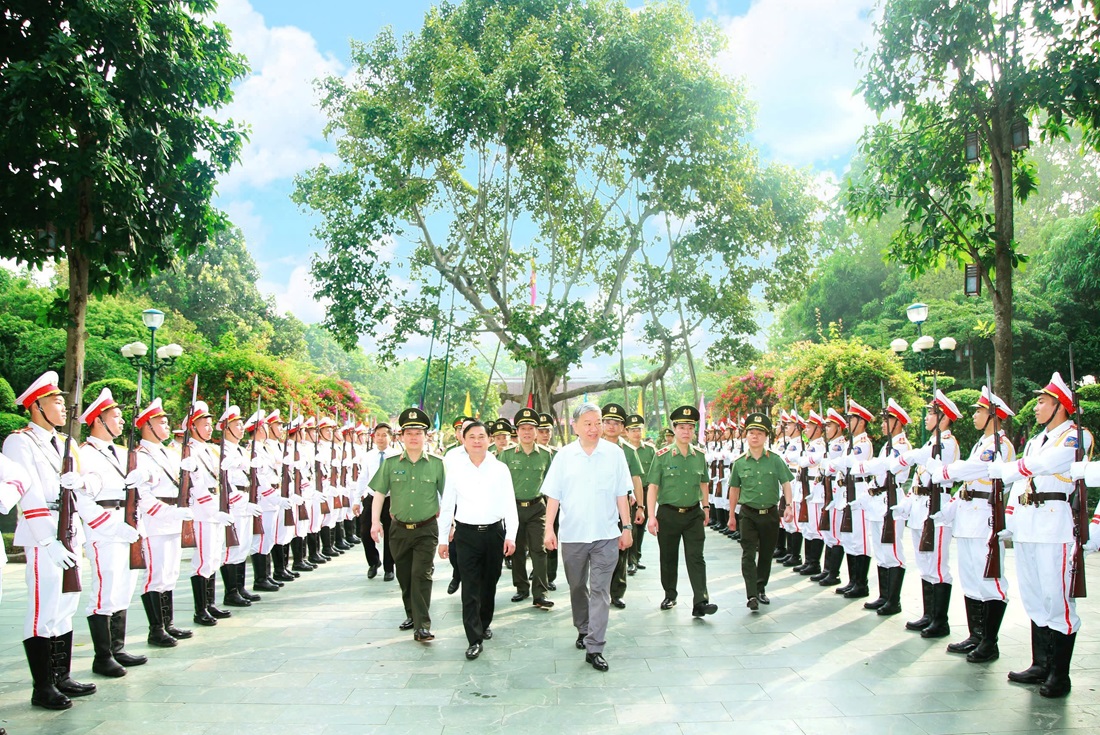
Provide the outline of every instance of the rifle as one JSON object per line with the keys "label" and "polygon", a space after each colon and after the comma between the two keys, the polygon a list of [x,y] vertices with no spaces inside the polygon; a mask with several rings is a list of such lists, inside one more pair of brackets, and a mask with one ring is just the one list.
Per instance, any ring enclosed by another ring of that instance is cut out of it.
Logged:
{"label": "rifle", "polygon": [[[898,503],[897,495],[896,476],[887,470],[884,489],[886,496],[887,511],[884,520],[884,524],[880,539],[880,543],[893,545],[896,541],[896,531],[892,508]],[[880,402],[884,424],[888,422],[887,403],[885,397],[884,382],[880,379]],[[893,456],[892,433],[887,426],[886,435],[887,445],[886,460]]]}
{"label": "rifle", "polygon": [[[222,428],[220,440],[219,453],[218,483],[219,505],[219,512],[230,514],[229,496],[231,489],[227,471],[224,467],[226,437],[228,425],[228,420]],[[226,548],[239,547],[239,541],[234,522],[231,521],[225,528]],[[227,389],[225,400],[225,408],[227,413],[229,406],[229,393]]]}
{"label": "rifle", "polygon": [[[354,461],[352,468],[352,483],[357,485],[359,478],[360,468],[359,461]],[[355,459],[355,444],[353,441],[352,447],[352,451],[353,459]],[[358,436],[358,432],[356,432],[356,441]]]}
{"label": "rifle", "polygon": [[[286,459],[289,440],[290,427],[292,423],[294,414],[294,406],[292,400],[289,407],[286,429],[284,436],[283,445],[281,451],[282,464],[280,494],[282,498],[289,498],[292,472]],[[283,524],[294,528],[295,522],[295,515],[292,508],[285,508]]]}
{"label": "rifle", "polygon": [[[1087,598],[1084,562],[1084,547],[1089,541],[1089,518],[1087,508],[1087,489],[1083,478],[1074,481],[1073,500],[1071,507],[1073,515],[1075,543],[1073,562],[1071,568],[1071,585],[1070,596],[1074,598]],[[1080,462],[1085,460],[1081,411],[1078,393],[1076,387],[1072,342],[1069,347],[1070,379],[1070,386],[1073,401],[1077,436],[1077,445],[1075,453],[1075,461]]]}
{"label": "rifle", "polygon": [[[186,430],[181,450],[181,463],[191,455],[192,430],[191,425],[197,399],[197,372],[193,377],[193,386],[192,397],[185,423]],[[181,467],[178,493],[177,506],[181,508],[189,508],[191,497],[191,474]],[[195,548],[197,543],[194,528],[194,520],[183,520],[181,526],[181,548]]]}
{"label": "rifle", "polygon": [[[69,552],[75,553],[74,546],[77,534],[75,523],[76,503],[74,490],[61,487],[59,493],[58,539]],[[68,424],[61,466],[61,475],[74,471],[75,462],[72,452],[72,435],[79,430],[79,403],[81,394],[82,374],[82,366],[77,366],[68,417]],[[80,592],[82,589],[80,576],[81,572],[79,565],[74,565],[62,572],[62,593]]]}
{"label": "rifle", "polygon": [[[253,504],[259,504],[259,484],[258,469],[254,466],[257,452],[257,438],[262,417],[260,413],[261,407],[261,398],[257,397],[257,424],[253,431],[250,453],[249,474],[249,502]],[[253,535],[262,535],[263,531],[262,516],[253,516]]]}
{"label": "rifle", "polygon": [[320,513],[327,514],[331,511],[327,500],[324,496],[323,488],[324,482],[324,477],[320,460],[320,443],[322,439],[320,423],[319,410],[315,415],[316,435],[316,439],[314,443],[314,471],[315,491],[321,496],[320,505]]}
{"label": "rifle", "polygon": [[[832,484],[832,476],[825,472],[822,472],[823,491],[824,495],[823,504],[819,521],[819,531],[831,531],[831,521],[828,506],[831,503],[833,491]],[[823,437],[825,444],[825,450],[823,456],[823,461],[828,457],[829,447],[829,439],[826,437],[823,429]],[[819,398],[819,413],[823,418],[825,414],[822,401]]]}
{"label": "rifle", "polygon": [[[332,505],[334,510],[342,508],[342,499],[338,482],[338,474],[335,462],[336,456],[335,435],[336,427],[334,426],[332,430],[332,438],[330,442],[330,464],[329,483],[334,489],[333,501]],[[337,411],[333,422],[338,422],[339,415]]]}
{"label": "rifle", "polygon": [[[852,505],[856,499],[855,479],[849,466],[845,472],[844,483],[846,494],[846,503],[842,515],[840,527],[840,533],[853,533],[853,516]],[[845,411],[845,432],[847,440],[846,456],[851,456],[853,448],[854,439],[851,432],[848,416],[850,408],[846,387],[844,391]]]}
{"label": "rifle", "polygon": [[[143,372],[140,366],[138,370],[134,412],[131,421],[129,435],[129,446],[127,456],[127,475],[137,469],[137,457],[138,441],[136,437],[136,420],[140,411]],[[125,522],[133,528],[137,529],[138,491],[136,486],[127,485],[124,515]],[[130,544],[129,555],[129,569],[146,569],[142,542],[140,538]]]}
{"label": "rifle", "polygon": [[[809,522],[808,510],[808,506],[810,502],[811,492],[808,467],[801,467],[799,471],[799,480],[802,490],[803,499],[799,507],[799,511],[797,522],[801,524]],[[806,449],[804,433],[800,430],[799,436],[800,440],[800,457],[805,455]]]}
{"label": "rifle", "polygon": [[[918,548],[922,552],[931,552],[935,550],[935,524],[932,516],[940,512],[941,508],[941,493],[929,474],[929,478],[926,488],[929,499],[928,515],[924,522]],[[934,401],[938,388],[936,376],[933,375],[934,384],[933,389],[933,409],[936,419],[936,426],[934,434],[934,442],[931,453],[932,458],[940,458],[942,454],[942,442],[940,424],[940,408]]]}
{"label": "rifle", "polygon": [[[1001,553],[999,533],[1005,529],[1005,511],[1004,488],[1003,480],[999,478],[992,478],[991,483],[989,502],[991,507],[991,532],[989,543],[987,559],[983,576],[988,579],[997,579],[1001,577]],[[994,451],[993,462],[999,461],[1001,444],[999,427],[996,421],[996,408],[990,400],[991,421],[994,421]],[[987,384],[992,392],[992,383],[990,379],[989,368],[986,364]]]}
{"label": "rifle", "polygon": [[[304,421],[301,421],[298,428],[295,433],[294,452],[293,459],[296,464],[300,461],[299,440],[301,432],[304,430]],[[296,467],[294,471],[294,484],[296,493],[301,495],[304,481],[301,470]],[[302,521],[308,520],[308,511],[305,504],[298,505],[297,520]]]}

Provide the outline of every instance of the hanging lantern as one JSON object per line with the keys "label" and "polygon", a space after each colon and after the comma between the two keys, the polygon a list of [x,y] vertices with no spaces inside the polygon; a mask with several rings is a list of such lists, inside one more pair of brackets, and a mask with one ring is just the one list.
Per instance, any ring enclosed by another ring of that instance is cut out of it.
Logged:
{"label": "hanging lantern", "polygon": [[964,294],[968,297],[981,295],[981,273],[979,264],[965,264],[964,275]]}
{"label": "hanging lantern", "polygon": [[965,159],[967,163],[977,163],[980,159],[980,143],[977,131],[967,131],[965,134],[965,140],[964,147]]}
{"label": "hanging lantern", "polygon": [[1028,149],[1030,145],[1029,134],[1029,126],[1027,120],[1023,118],[1019,118],[1011,124],[1011,146],[1014,151],[1020,151]]}

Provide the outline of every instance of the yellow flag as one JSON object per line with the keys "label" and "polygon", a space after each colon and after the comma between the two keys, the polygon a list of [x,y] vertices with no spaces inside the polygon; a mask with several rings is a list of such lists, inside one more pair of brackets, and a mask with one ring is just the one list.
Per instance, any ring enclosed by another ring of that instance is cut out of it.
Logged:
{"label": "yellow flag", "polygon": [[636,413],[639,415],[644,416],[643,398],[644,394],[644,390],[639,390],[637,402],[637,408]]}
{"label": "yellow flag", "polygon": [[470,395],[469,390],[466,393],[465,403],[463,413],[466,416],[472,416],[472,409]]}

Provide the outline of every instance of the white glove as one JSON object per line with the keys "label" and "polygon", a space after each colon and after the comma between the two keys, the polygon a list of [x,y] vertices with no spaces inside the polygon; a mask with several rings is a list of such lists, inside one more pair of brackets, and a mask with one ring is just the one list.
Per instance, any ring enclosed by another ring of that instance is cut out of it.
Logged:
{"label": "white glove", "polygon": [[118,524],[114,531],[113,535],[116,540],[128,544],[137,541],[140,537],[138,531],[127,523],[123,522]]}
{"label": "white glove", "polygon": [[64,569],[68,569],[77,565],[79,560],[78,556],[72,552],[68,551],[61,542],[55,539],[51,539],[49,543],[42,547],[50,561],[59,568]]}
{"label": "white glove", "polygon": [[1090,529],[1089,541],[1084,545],[1083,549],[1086,554],[1096,553],[1100,548],[1100,529],[1094,528]]}
{"label": "white glove", "polygon": [[836,472],[841,473],[851,467],[852,463],[852,459],[851,455],[842,455],[832,460],[831,464]]}
{"label": "white glove", "polygon": [[990,462],[988,468],[988,475],[990,479],[1002,479],[1004,474],[1004,469],[1005,463],[999,462]]}
{"label": "white glove", "polygon": [[1071,479],[1076,480],[1084,479],[1085,475],[1085,471],[1088,463],[1087,461],[1074,461],[1070,467],[1070,475]]}
{"label": "white glove", "polygon": [[190,472],[196,472],[199,468],[200,465],[197,457],[190,456],[181,460],[180,465],[182,470]]}
{"label": "white glove", "polygon": [[140,468],[136,468],[125,477],[125,484],[130,487],[135,487],[141,485],[150,483],[152,479],[151,473],[147,470]]}
{"label": "white glove", "polygon": [[176,520],[185,521],[190,521],[194,519],[194,515],[190,508],[182,508],[172,507],[168,517]]}
{"label": "white glove", "polygon": [[292,493],[288,498],[290,501],[292,506],[296,507],[301,505],[305,503],[303,496],[296,493]]}
{"label": "white glove", "polygon": [[262,515],[262,509],[258,504],[247,502],[245,505],[245,512],[250,515],[254,517],[258,517]]}
{"label": "white glove", "polygon": [[1012,531],[1007,528],[997,533],[998,538],[1002,541],[1005,541],[1012,538],[1013,534]]}
{"label": "white glove", "polygon": [[224,526],[232,524],[234,522],[232,516],[227,513],[219,511],[213,515],[210,522]]}
{"label": "white glove", "polygon": [[907,496],[899,500],[898,504],[891,508],[892,514],[895,519],[904,521],[908,519],[910,515],[912,506],[912,500]]}
{"label": "white glove", "polygon": [[78,472],[69,472],[61,475],[60,480],[60,484],[62,488],[72,490],[79,490],[85,487],[85,483],[83,478]]}
{"label": "white glove", "polygon": [[343,467],[342,466],[342,461],[338,458],[331,460],[331,466],[337,468]]}
{"label": "white glove", "polygon": [[264,457],[258,454],[256,457],[251,459],[250,464],[251,468],[259,469],[263,469],[267,464],[267,463]]}
{"label": "white glove", "polygon": [[243,469],[245,464],[243,459],[239,456],[234,456],[230,455],[225,457],[222,461],[221,465],[221,469],[225,471],[230,472]]}
{"label": "white glove", "polygon": [[941,480],[941,485],[943,478],[942,472],[944,464],[939,458],[930,458],[925,464],[925,470],[932,475],[934,481],[938,479]]}
{"label": "white glove", "polygon": [[810,465],[810,457],[807,455],[800,455],[798,462],[798,466],[801,468],[808,468]]}
{"label": "white glove", "polygon": [[278,503],[278,509],[283,510],[289,509],[294,506],[292,500],[288,497],[289,498],[278,497],[277,501]]}

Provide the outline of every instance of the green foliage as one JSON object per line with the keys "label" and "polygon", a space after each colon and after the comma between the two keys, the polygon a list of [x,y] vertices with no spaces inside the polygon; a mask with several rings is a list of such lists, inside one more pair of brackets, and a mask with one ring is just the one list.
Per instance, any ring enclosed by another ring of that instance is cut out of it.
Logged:
{"label": "green foliage", "polygon": [[737,419],[755,411],[771,412],[773,408],[783,408],[777,389],[777,376],[775,371],[769,370],[757,372],[751,370],[745,374],[732,376],[725,385],[713,402],[712,415],[716,421],[727,417]]}
{"label": "green foliage", "polygon": [[[121,378],[107,378],[86,385],[83,390],[82,401],[82,406],[86,408],[89,404],[97,398],[102,389],[106,388],[110,389],[114,400],[120,405],[123,415],[127,421],[132,420],[134,400],[137,387],[135,383],[127,379]],[[143,387],[142,407],[150,400],[148,392],[148,383],[144,382]]]}
{"label": "green foliage", "polygon": [[952,425],[952,432],[959,443],[962,458],[966,459],[969,455],[970,450],[979,438],[979,431],[974,427],[972,419],[974,409],[970,408],[977,401],[981,394],[981,390],[969,389],[960,389],[944,393],[947,397],[956,403],[962,414],[961,418]]}
{"label": "green foliage", "polygon": [[0,376],[0,412],[5,413],[13,413],[19,409],[16,403],[16,394],[6,379]]}
{"label": "green foliage", "polygon": [[[501,404],[499,392],[490,386],[487,394],[488,376],[472,362],[463,364],[452,359],[448,367],[443,360],[433,360],[429,372],[427,387],[423,397],[423,408],[433,421],[439,412],[441,426],[447,426],[453,418],[463,412],[467,392],[469,392],[472,408],[484,419],[497,417]],[[409,386],[405,396],[405,407],[420,405],[423,388],[424,362],[418,361],[420,365],[420,379]],[[443,379],[446,370],[446,398],[442,413],[440,409],[443,394]]]}
{"label": "green foliage", "polygon": [[12,413],[4,412],[0,412],[0,444],[13,431],[26,427],[28,423],[27,417]]}

